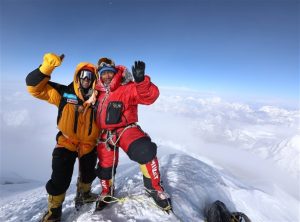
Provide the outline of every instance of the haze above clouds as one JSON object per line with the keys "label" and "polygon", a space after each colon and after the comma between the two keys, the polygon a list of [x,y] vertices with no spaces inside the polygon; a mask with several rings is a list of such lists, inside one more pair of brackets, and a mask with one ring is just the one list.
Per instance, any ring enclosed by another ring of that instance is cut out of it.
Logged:
{"label": "haze above clouds", "polygon": [[[298,163],[299,155],[299,110],[267,105],[258,106],[241,102],[230,102],[218,95],[206,94],[195,91],[162,88],[160,98],[151,106],[141,106],[139,110],[141,126],[159,144],[173,143],[181,149],[195,155],[203,156],[208,155],[217,162],[214,158],[235,158],[235,152],[244,152],[254,154],[265,160],[271,160],[281,169],[287,171],[290,177],[299,178],[300,172]],[[57,107],[34,98],[27,93],[24,86],[18,84],[15,91],[7,89],[7,94],[3,95],[1,103],[6,105],[1,109],[1,169],[2,173],[12,170],[27,178],[45,181],[50,177],[51,154],[55,144]],[[222,152],[228,148],[230,152]]]}

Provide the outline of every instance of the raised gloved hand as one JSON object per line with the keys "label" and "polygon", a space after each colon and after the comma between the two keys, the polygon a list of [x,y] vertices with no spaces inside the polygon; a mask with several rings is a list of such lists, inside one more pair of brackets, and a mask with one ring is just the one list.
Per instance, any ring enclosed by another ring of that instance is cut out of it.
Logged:
{"label": "raised gloved hand", "polygon": [[63,54],[60,56],[57,55],[53,53],[48,53],[44,55],[43,62],[39,69],[43,74],[50,75],[54,69],[56,67],[60,66],[62,61],[64,57],[64,54]]}
{"label": "raised gloved hand", "polygon": [[132,72],[135,82],[137,82],[138,83],[143,81],[145,76],[145,63],[142,61],[135,61],[134,67],[133,65],[132,68]]}

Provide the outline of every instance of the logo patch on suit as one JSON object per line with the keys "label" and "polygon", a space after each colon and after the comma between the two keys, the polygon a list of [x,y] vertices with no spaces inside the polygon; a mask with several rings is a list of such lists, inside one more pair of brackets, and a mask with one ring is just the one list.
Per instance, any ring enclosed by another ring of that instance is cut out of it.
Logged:
{"label": "logo patch on suit", "polygon": [[78,104],[78,100],[76,95],[75,94],[71,94],[65,93],[63,94],[63,98],[65,98],[68,103],[74,104]]}

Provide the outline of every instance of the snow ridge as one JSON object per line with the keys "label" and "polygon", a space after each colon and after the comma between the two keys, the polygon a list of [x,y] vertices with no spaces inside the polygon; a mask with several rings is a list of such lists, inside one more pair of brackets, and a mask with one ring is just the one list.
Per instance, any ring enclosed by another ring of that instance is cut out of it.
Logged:
{"label": "snow ridge", "polygon": [[[165,189],[172,199],[173,208],[175,214],[168,215],[156,207],[151,199],[144,194],[143,189],[142,176],[136,164],[131,164],[121,165],[118,169],[116,180],[116,196],[119,198],[125,198],[123,202],[119,202],[111,205],[100,212],[94,212],[94,204],[85,205],[78,213],[74,210],[75,184],[72,184],[67,194],[63,207],[63,221],[76,221],[80,222],[87,221],[197,221],[204,221],[206,208],[215,200],[220,200],[224,202],[231,211],[241,211],[247,214],[252,221],[264,222],[268,221],[276,222],[287,221],[294,222],[299,220],[295,206],[299,206],[299,202],[287,195],[280,189],[274,188],[275,192],[266,193],[244,184],[233,177],[203,162],[188,155],[180,154],[170,154],[160,158],[162,179]],[[38,221],[46,207],[46,193],[43,186],[11,197],[9,201],[1,202],[0,213],[0,220],[9,222],[18,221]],[[95,181],[93,192],[100,193],[100,188],[98,181]],[[273,196],[284,198],[282,202]],[[291,205],[284,205],[289,202]]]}

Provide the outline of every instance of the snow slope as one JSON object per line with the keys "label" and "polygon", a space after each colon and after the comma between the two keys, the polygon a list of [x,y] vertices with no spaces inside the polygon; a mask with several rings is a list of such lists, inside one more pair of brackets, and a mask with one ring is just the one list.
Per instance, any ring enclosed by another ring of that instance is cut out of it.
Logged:
{"label": "snow slope", "polygon": [[[86,205],[80,212],[75,212],[73,199],[75,194],[75,187],[74,183],[69,190],[63,208],[63,221],[164,221],[204,221],[204,216],[206,207],[215,200],[220,200],[224,202],[231,211],[241,211],[245,213],[254,221],[270,222],[293,221],[298,221],[297,209],[298,201],[292,198],[276,187],[268,193],[262,191],[249,186],[240,182],[235,178],[223,172],[218,168],[213,167],[199,160],[187,155],[181,154],[169,154],[160,159],[162,176],[163,181],[166,191],[171,195],[174,210],[174,214],[169,215],[163,212],[155,206],[151,199],[146,196],[143,191],[142,180],[142,176],[139,171],[139,167],[134,164],[121,165],[118,169],[116,184],[116,197],[125,197],[124,202],[116,203],[105,209],[101,212],[94,213],[94,204]],[[6,198],[2,200],[0,210],[0,220],[9,222],[16,221],[38,221],[46,207],[46,194],[43,186],[30,190]],[[93,191],[100,192],[99,184],[95,183]],[[1,188],[6,185],[1,185]]]}

